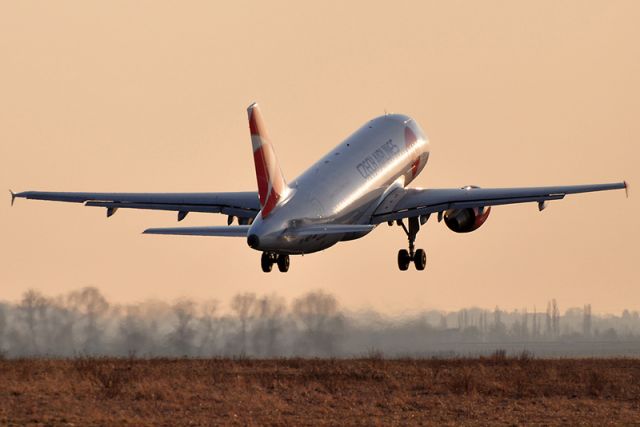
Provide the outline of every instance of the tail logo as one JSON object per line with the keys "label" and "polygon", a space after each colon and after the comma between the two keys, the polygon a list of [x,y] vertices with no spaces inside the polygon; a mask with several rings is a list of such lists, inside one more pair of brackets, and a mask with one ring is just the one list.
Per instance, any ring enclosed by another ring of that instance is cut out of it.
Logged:
{"label": "tail logo", "polygon": [[249,123],[253,149],[254,161],[260,202],[262,210],[262,217],[265,218],[270,214],[280,199],[286,187],[285,181],[279,168],[277,160],[269,137],[267,133],[261,113],[256,104],[252,104],[248,109]]}

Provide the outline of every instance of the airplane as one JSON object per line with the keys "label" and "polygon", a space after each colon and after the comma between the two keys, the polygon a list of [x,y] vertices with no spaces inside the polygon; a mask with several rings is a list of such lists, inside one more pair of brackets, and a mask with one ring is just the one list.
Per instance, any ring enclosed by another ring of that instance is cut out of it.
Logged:
{"label": "airplane", "polygon": [[[628,193],[627,181],[603,184],[515,188],[481,188],[470,185],[459,188],[433,189],[406,188],[426,167],[430,153],[430,143],[419,124],[409,116],[400,114],[386,114],[369,121],[329,152],[293,181],[288,183],[282,173],[258,103],[252,103],[247,110],[258,191],[198,193],[103,193],[27,191],[11,195],[11,204],[17,198],[82,203],[86,206],[106,208],[107,218],[123,208],[175,211],[180,222],[191,212],[219,213],[227,216],[227,226],[152,228],[145,230],[144,234],[244,237],[249,247],[262,253],[260,266],[264,272],[270,272],[275,264],[281,272],[288,272],[290,265],[290,255],[304,255],[324,250],[340,242],[362,238],[382,223],[400,226],[408,238],[408,248],[398,250],[397,263],[400,270],[406,271],[412,262],[417,270],[424,270],[427,262],[426,251],[414,247],[420,229],[434,213],[454,233],[470,233],[485,224],[493,206],[530,202],[536,202],[541,212],[549,201],[562,199],[568,194],[623,189]],[[232,225],[236,218],[239,225]]]}

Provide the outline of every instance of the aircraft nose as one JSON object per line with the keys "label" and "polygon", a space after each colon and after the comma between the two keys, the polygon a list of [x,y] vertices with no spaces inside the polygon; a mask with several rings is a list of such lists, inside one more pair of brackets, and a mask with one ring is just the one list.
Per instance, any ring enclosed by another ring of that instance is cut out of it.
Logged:
{"label": "aircraft nose", "polygon": [[255,234],[250,234],[247,238],[247,243],[251,248],[255,249],[259,247],[260,241],[259,237]]}

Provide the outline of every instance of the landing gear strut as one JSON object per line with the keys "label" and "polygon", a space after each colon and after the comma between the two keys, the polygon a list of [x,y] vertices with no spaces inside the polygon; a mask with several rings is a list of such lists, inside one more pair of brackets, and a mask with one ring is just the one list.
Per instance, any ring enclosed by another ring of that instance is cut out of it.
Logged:
{"label": "landing gear strut", "polygon": [[428,218],[428,217],[412,217],[408,219],[409,227],[407,227],[402,219],[397,220],[396,223],[402,227],[408,237],[409,245],[409,250],[403,249],[399,250],[397,260],[399,269],[402,271],[406,271],[412,261],[415,264],[416,270],[424,270],[426,265],[426,252],[422,249],[415,250],[415,240],[421,224],[424,224]]}
{"label": "landing gear strut", "polygon": [[290,264],[290,260],[289,255],[283,254],[279,254],[268,252],[263,252],[261,259],[261,263],[262,271],[266,273],[271,272],[274,264],[277,264],[279,272],[288,272]]}

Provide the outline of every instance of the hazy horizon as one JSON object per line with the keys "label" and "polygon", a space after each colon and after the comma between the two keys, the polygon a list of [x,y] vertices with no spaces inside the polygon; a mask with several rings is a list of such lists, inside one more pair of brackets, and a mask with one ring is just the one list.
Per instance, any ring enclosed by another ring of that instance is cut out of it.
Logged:
{"label": "hazy horizon", "polygon": [[512,355],[526,353],[538,357],[595,356],[624,357],[637,355],[640,350],[640,312],[626,310],[619,315],[597,315],[590,304],[563,309],[555,299],[549,300],[546,307],[533,311],[526,308],[514,310],[467,308],[456,311],[422,310],[411,315],[391,316],[375,311],[354,312],[344,308],[334,296],[321,290],[308,292],[290,301],[276,294],[237,293],[227,302],[215,300],[197,301],[184,299],[169,303],[156,300],[124,305],[113,304],[98,289],[87,287],[62,295],[50,296],[31,290],[24,293],[20,301],[13,303],[0,302],[0,357],[67,357],[85,355],[155,357],[179,356],[194,357],[354,357],[381,354],[388,357],[465,356],[489,355],[500,350]]}
{"label": "hazy horizon", "polygon": [[[638,266],[640,199],[633,191],[640,183],[640,119],[640,2],[552,1],[528,2],[327,2],[311,5],[288,2],[214,4],[155,2],[4,2],[0,10],[0,189],[70,191],[235,191],[256,189],[245,107],[258,100],[285,176],[289,181],[369,119],[387,111],[406,113],[418,121],[432,142],[431,159],[413,187],[509,187],[630,181],[631,198],[621,191],[569,196],[538,213],[536,203],[494,208],[484,227],[468,235],[457,235],[432,218],[418,236],[417,247],[428,251],[427,271],[397,271],[396,252],[407,244],[401,228],[382,225],[362,240],[342,243],[321,253],[292,258],[290,272],[263,274],[259,266],[260,253],[250,249],[244,239],[140,235],[145,228],[177,225],[175,213],[121,210],[107,220],[104,210],[80,205],[22,200],[0,202],[0,300],[17,301],[27,289],[35,288],[48,295],[63,294],[85,286],[96,286],[111,302],[130,303],[156,298],[167,302],[179,298],[228,300],[237,293],[277,294],[291,300],[318,288],[331,293],[349,310],[372,308],[381,313],[412,313],[427,309],[450,310],[472,307],[515,309],[544,305],[554,297],[566,308],[592,303],[596,314],[640,309],[640,270]],[[191,213],[180,225],[226,225],[224,216]]]}
{"label": "hazy horizon", "polygon": [[[369,313],[375,313],[389,319],[401,320],[414,317],[426,311],[449,313],[453,313],[463,310],[477,310],[491,312],[497,309],[506,312],[519,312],[526,310],[529,314],[546,312],[547,304],[554,300],[560,304],[560,314],[577,309],[581,309],[586,305],[590,306],[593,314],[602,317],[619,316],[626,312],[640,312],[640,310],[632,305],[627,306],[615,311],[607,311],[598,307],[597,302],[585,301],[579,304],[568,305],[551,295],[539,297],[543,304],[539,305],[525,302],[511,306],[502,306],[498,304],[490,304],[483,306],[476,304],[449,309],[445,309],[426,305],[421,307],[410,308],[404,307],[394,311],[384,307],[380,310],[372,305],[346,305],[337,300],[340,310],[351,315],[365,315]],[[42,287],[31,287],[26,289],[15,298],[0,298],[0,304],[19,305],[24,299],[26,294],[33,292],[44,297],[50,301],[60,301],[65,299],[65,295],[75,292],[81,289],[95,289],[108,300],[113,307],[122,307],[143,305],[151,303],[169,306],[188,301],[198,304],[204,304],[215,302],[217,313],[228,314],[232,311],[231,304],[231,298],[227,300],[212,293],[205,298],[194,297],[185,294],[172,298],[164,298],[160,296],[150,296],[137,299],[114,299],[109,296],[108,290],[92,286],[82,286],[78,288],[56,293],[46,293]],[[300,298],[310,293],[327,293],[325,289],[319,287],[314,289],[308,289],[284,297],[276,291],[262,292],[247,292],[241,289],[230,297],[241,294],[253,294],[260,298],[281,297],[288,303]]]}

